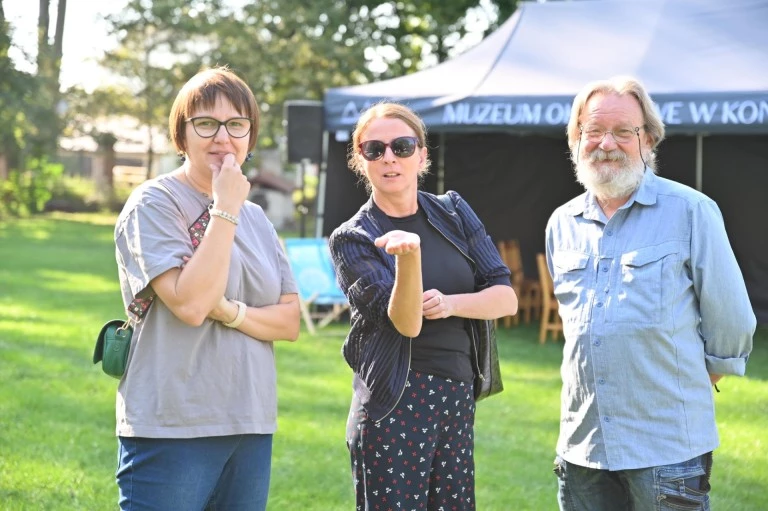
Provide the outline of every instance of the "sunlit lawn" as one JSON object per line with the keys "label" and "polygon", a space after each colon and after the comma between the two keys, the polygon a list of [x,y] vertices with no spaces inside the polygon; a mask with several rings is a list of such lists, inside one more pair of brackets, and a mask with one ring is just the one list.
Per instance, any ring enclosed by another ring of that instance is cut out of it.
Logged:
{"label": "sunlit lawn", "polygon": [[[113,254],[111,217],[59,215],[0,224],[0,510],[116,510],[114,414],[115,380],[103,375],[90,361],[94,335],[105,320],[122,315]],[[280,415],[279,430],[275,438],[270,510],[353,510],[351,480],[343,435],[350,397],[350,372],[339,355],[345,325],[335,325],[312,337],[305,332],[297,343],[278,345]],[[501,331],[499,341],[506,392],[479,404],[476,429],[477,498],[479,511],[556,510],[554,477],[551,470],[558,418],[560,345],[552,343],[538,345],[535,327],[522,327]],[[759,332],[746,379],[726,378],[716,396],[722,447],[716,452],[712,494],[714,510],[768,510],[768,331]]]}

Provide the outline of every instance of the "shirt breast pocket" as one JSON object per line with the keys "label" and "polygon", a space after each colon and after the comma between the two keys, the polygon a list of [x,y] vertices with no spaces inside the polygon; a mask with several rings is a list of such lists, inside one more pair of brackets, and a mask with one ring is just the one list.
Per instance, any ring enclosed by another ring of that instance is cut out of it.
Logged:
{"label": "shirt breast pocket", "polygon": [[560,313],[565,323],[581,319],[587,288],[591,287],[589,282],[591,274],[588,269],[589,255],[578,252],[561,251],[553,254],[552,259],[554,274],[554,293],[560,305]]}
{"label": "shirt breast pocket", "polygon": [[616,296],[617,304],[612,309],[614,313],[613,320],[618,323],[649,324],[657,325],[661,323],[666,306],[664,302],[664,282],[674,285],[673,269],[677,258],[678,251],[675,244],[667,243],[658,246],[643,248],[623,254],[620,259],[621,274]]}

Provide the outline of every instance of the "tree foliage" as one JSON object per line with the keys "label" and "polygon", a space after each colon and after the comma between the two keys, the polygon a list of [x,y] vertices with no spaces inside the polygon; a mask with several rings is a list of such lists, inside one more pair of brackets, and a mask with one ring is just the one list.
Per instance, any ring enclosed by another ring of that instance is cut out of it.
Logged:
{"label": "tree foliage", "polygon": [[[448,58],[466,47],[468,35],[479,32],[484,35],[512,13],[517,0],[454,0],[450,2],[435,0],[383,1],[349,0],[263,0],[245,3],[241,8],[233,9],[227,0],[130,0],[121,13],[107,18],[111,34],[119,41],[116,49],[105,54],[102,65],[125,79],[124,85],[133,91],[133,106],[128,109],[147,126],[165,127],[171,100],[185,80],[202,68],[226,64],[248,82],[258,99],[262,113],[261,146],[275,146],[282,136],[283,104],[288,99],[321,99],[326,88],[360,84],[413,72]],[[118,100],[115,95],[101,94],[100,101]]]}
{"label": "tree foliage", "polygon": [[60,127],[57,109],[60,62],[62,53],[63,23],[67,0],[59,0],[57,25],[53,42],[48,39],[48,1],[40,0],[39,32],[38,73],[34,75],[16,69],[8,54],[12,44],[10,26],[5,18],[5,12],[0,1],[0,157],[3,168],[8,167],[8,176],[0,175],[0,218],[7,214],[18,215],[40,212],[50,193],[54,181],[61,172],[61,166],[48,162],[55,153]]}
{"label": "tree foliage", "polygon": [[479,2],[475,0],[454,0],[450,2],[434,0],[390,1],[350,0],[349,32],[360,41],[369,41],[369,46],[365,48],[367,60],[382,69],[378,74],[386,77],[412,73],[428,65],[442,62],[466,48],[466,37],[474,33],[483,37],[495,26],[494,20],[498,18],[496,14],[511,4],[514,8],[515,1],[489,2]]}
{"label": "tree foliage", "polygon": [[[26,157],[39,158],[53,154],[57,145],[58,129],[59,124],[56,103],[58,96],[58,63],[60,58],[60,39],[57,48],[49,52],[45,47],[42,51],[45,55],[42,59],[43,67],[34,75],[18,70],[8,55],[11,44],[11,28],[6,19],[0,1],[0,78],[0,146],[0,150],[11,168],[17,168],[24,165]],[[60,5],[60,17],[67,4],[64,0]],[[44,19],[38,23],[48,25],[47,10]],[[57,37],[61,38],[61,28]],[[49,44],[46,37],[45,44]]]}
{"label": "tree foliage", "polygon": [[3,78],[0,82],[0,153],[4,158],[7,165],[14,166],[18,164],[17,160],[24,142],[22,136],[25,116],[23,108],[27,84],[32,78],[28,75],[16,70],[8,54],[11,45],[10,28],[5,18],[4,11],[0,1],[0,74]]}

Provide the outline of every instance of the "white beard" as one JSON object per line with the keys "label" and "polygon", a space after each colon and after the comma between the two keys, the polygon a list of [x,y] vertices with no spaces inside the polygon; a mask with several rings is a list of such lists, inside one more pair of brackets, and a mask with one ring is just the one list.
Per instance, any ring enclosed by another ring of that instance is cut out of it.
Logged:
{"label": "white beard", "polygon": [[[577,181],[588,191],[603,200],[622,198],[629,196],[637,189],[643,178],[645,166],[640,158],[633,162],[625,153],[619,150],[607,151],[598,148],[579,160],[575,167]],[[620,168],[610,168],[602,162],[620,162]]]}

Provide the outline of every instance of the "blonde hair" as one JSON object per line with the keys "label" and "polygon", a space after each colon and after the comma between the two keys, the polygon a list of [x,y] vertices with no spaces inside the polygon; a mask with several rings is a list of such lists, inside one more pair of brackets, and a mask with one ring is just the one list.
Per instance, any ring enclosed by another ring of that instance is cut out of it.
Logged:
{"label": "blonde hair", "polygon": [[248,151],[252,150],[256,145],[259,127],[260,115],[254,95],[246,83],[226,67],[222,66],[201,71],[187,81],[177,95],[171,108],[169,119],[169,128],[170,140],[178,153],[186,153],[186,121],[199,109],[211,109],[215,107],[216,102],[219,97],[228,100],[237,111],[252,121],[252,126],[249,136]]}
{"label": "blonde hair", "polygon": [[[348,167],[365,180],[364,167],[365,161],[361,155],[359,147],[363,133],[374,120],[381,118],[399,119],[412,129],[418,141],[418,148],[426,147],[427,132],[423,120],[407,106],[392,102],[381,102],[373,105],[360,115],[353,132],[351,146],[348,152]],[[428,173],[431,162],[427,156],[422,167],[419,172],[420,177]]]}
{"label": "blonde hair", "polygon": [[649,95],[640,81],[630,76],[617,76],[606,80],[595,81],[588,84],[575,96],[571,110],[570,119],[566,129],[568,144],[572,153],[577,145],[581,136],[579,119],[584,108],[589,99],[596,94],[615,94],[621,96],[631,95],[638,101],[643,117],[643,127],[650,140],[651,153],[646,160],[651,168],[655,168],[655,149],[664,138],[665,134],[665,128],[662,120]]}

